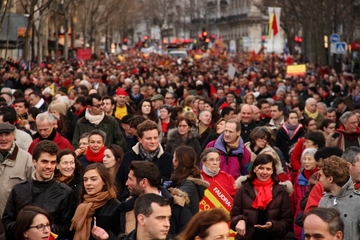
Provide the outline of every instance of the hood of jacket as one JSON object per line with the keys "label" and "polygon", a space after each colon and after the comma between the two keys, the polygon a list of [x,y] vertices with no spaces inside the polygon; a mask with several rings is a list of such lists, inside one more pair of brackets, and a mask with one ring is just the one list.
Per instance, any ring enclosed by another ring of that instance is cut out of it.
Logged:
{"label": "hood of jacket", "polygon": [[197,138],[195,139],[200,139],[200,135],[198,134],[197,130],[192,128],[189,132],[187,137],[185,138],[182,137],[178,132],[178,128],[173,128],[168,131],[167,140],[168,142],[179,143],[189,142],[192,139]]}
{"label": "hood of jacket", "polygon": [[[222,133],[216,141],[214,145],[215,148],[227,154],[228,152],[226,148],[226,143],[224,141],[224,133]],[[244,143],[241,137],[240,138],[239,146],[235,149],[231,149],[232,154],[236,155],[245,153],[244,152]]]}
{"label": "hood of jacket", "polygon": [[[187,193],[177,188],[169,188],[170,193],[172,194],[174,198],[174,202],[177,201],[177,204],[181,206],[186,206],[184,205],[191,202]],[[197,178],[189,177],[185,180],[193,182],[194,184],[198,190],[198,193],[200,193],[199,199],[202,199],[204,195],[204,191],[208,188],[210,184],[201,177],[202,178]]]}
{"label": "hood of jacket", "polygon": [[[139,147],[140,143],[139,141],[135,146],[132,147],[132,149],[136,155],[139,155],[140,153]],[[164,153],[164,151],[160,143],[159,142],[159,146],[158,146],[160,149],[159,154],[158,152],[157,158],[160,158]]]}
{"label": "hood of jacket", "polygon": [[[162,190],[162,193],[165,198],[171,198],[169,197],[173,198],[173,204],[179,205],[179,206],[183,207],[191,202],[190,201],[190,200],[187,193],[177,188],[169,188],[169,189],[163,192]],[[167,194],[169,195],[166,195]]]}

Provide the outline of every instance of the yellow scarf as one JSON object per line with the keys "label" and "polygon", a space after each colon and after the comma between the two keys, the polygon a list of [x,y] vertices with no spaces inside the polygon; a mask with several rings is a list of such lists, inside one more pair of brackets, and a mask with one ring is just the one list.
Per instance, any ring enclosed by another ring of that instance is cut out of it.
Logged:
{"label": "yellow scarf", "polygon": [[208,126],[202,125],[200,122],[198,126],[199,131],[199,135],[202,135],[208,128]]}
{"label": "yellow scarf", "polygon": [[305,112],[308,116],[309,117],[313,118],[314,120],[318,117],[319,113],[317,109],[315,113],[313,113],[309,112],[305,106]]}

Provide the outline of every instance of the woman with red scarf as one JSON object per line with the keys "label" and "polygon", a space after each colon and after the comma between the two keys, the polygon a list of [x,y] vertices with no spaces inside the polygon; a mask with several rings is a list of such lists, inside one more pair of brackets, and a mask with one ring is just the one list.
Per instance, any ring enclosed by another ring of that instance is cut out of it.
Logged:
{"label": "woman with red scarf", "polygon": [[100,130],[93,130],[89,133],[88,140],[88,146],[85,153],[85,156],[84,156],[78,159],[82,165],[84,170],[88,165],[89,165],[93,163],[102,163],[106,147],[105,146],[106,133]]}
{"label": "woman with red scarf", "polygon": [[[307,192],[309,184],[309,180],[312,175],[318,171],[318,169],[316,161],[314,157],[315,153],[317,152],[317,148],[307,148],[303,151],[301,159],[302,168],[302,170],[298,175],[294,183],[294,192],[292,198],[293,196],[295,211],[295,220],[297,217],[301,212],[301,210],[300,203],[305,193]],[[302,228],[295,224],[294,225],[294,234],[295,238],[301,240],[302,238]]]}
{"label": "woman with red scarf", "polygon": [[280,185],[276,174],[275,161],[273,157],[267,154],[259,154],[256,158],[251,168],[249,176],[241,188],[237,192],[234,199],[234,203],[230,213],[231,217],[230,228],[237,232],[235,239],[257,240],[284,239],[287,233],[292,227],[293,218],[290,206],[290,201],[289,196],[284,186]]}

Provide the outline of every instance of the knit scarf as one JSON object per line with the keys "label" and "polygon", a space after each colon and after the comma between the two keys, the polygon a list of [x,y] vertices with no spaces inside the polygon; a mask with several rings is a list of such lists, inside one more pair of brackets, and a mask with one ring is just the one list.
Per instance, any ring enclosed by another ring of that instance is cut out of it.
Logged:
{"label": "knit scarf", "polygon": [[203,164],[202,168],[205,174],[211,177],[214,177],[219,173],[220,169],[220,168],[216,171],[215,172],[211,170],[204,165]]}
{"label": "knit scarf", "polygon": [[310,117],[314,119],[316,119],[317,118],[319,113],[317,109],[316,112],[312,113],[308,111],[306,107],[305,106],[305,110],[304,108],[306,115],[307,113],[308,117]]}
{"label": "knit scarf", "polygon": [[75,233],[74,240],[86,240],[90,239],[91,228],[92,218],[96,210],[100,208],[106,204],[108,200],[116,198],[115,190],[112,188],[107,191],[101,192],[92,195],[84,194],[84,201],[78,206],[74,215],[70,229],[71,230],[75,229]]}
{"label": "knit scarf", "polygon": [[98,153],[94,153],[90,148],[91,147],[87,147],[86,154],[85,153],[86,157],[86,158],[88,162],[97,163],[101,163],[103,159],[104,155],[104,150],[105,152],[106,148],[107,147],[103,146]]}
{"label": "knit scarf", "polygon": [[319,170],[318,167],[316,167],[312,170],[305,170],[304,168],[303,174],[306,179],[309,180],[311,176]]}
{"label": "knit scarf", "polygon": [[9,150],[9,151],[4,154],[1,154],[0,152],[0,163],[4,162],[13,152],[15,148],[15,145],[16,147],[15,141],[14,141],[11,146]]}
{"label": "knit scarf", "polygon": [[85,119],[86,119],[92,124],[98,125],[103,119],[105,115],[104,116],[104,112],[103,111],[101,115],[91,115],[88,108],[85,111]]}
{"label": "knit scarf", "polygon": [[292,125],[287,122],[285,124],[286,128],[288,131],[288,135],[290,139],[291,139],[294,134],[295,131],[299,125],[300,124]]}
{"label": "knit scarf", "polygon": [[72,176],[60,176],[56,178],[56,180],[67,185],[71,184],[70,183],[74,178],[74,174],[70,175]]}
{"label": "knit scarf", "polygon": [[142,145],[142,144],[139,143],[139,153],[142,159],[147,161],[152,162],[154,159],[158,154],[160,150],[160,147],[158,147],[155,151],[151,152],[150,153],[145,150]]}
{"label": "knit scarf", "polygon": [[256,178],[252,183],[253,184],[255,189],[258,193],[253,203],[252,202],[252,207],[256,209],[265,210],[268,204],[272,201],[273,197],[272,192],[273,181],[271,178],[264,182]]}

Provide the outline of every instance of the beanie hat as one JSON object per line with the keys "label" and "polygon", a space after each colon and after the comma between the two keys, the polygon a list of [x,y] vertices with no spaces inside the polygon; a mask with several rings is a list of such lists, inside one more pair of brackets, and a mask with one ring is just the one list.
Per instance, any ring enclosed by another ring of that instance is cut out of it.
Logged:
{"label": "beanie hat", "polygon": [[48,109],[49,113],[50,112],[53,110],[58,112],[63,115],[66,115],[67,107],[68,109],[68,104],[65,102],[61,102],[59,103],[54,103],[50,104],[50,105]]}
{"label": "beanie hat", "polygon": [[128,93],[124,90],[122,88],[118,88],[116,91],[116,95],[123,95],[128,96]]}

